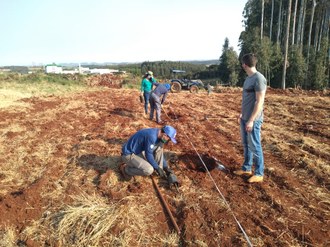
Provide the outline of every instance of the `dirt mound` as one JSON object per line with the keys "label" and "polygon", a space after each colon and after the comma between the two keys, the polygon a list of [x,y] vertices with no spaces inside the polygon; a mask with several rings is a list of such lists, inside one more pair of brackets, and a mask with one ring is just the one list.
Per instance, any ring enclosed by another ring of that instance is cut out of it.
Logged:
{"label": "dirt mound", "polygon": [[99,75],[93,75],[87,78],[87,85],[92,86],[103,86],[113,88],[120,88],[122,84],[124,79],[124,75],[103,74]]}

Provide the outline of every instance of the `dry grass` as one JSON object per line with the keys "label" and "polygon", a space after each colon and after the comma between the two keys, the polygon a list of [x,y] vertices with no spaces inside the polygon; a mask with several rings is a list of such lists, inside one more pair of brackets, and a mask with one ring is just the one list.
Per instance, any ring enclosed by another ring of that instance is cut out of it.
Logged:
{"label": "dry grass", "polygon": [[89,195],[83,193],[73,197],[74,202],[70,205],[66,205],[59,209],[52,212],[47,211],[42,219],[34,222],[31,226],[26,228],[24,232],[25,236],[31,238],[35,241],[41,244],[47,241],[54,244],[57,243],[61,246],[153,246],[157,243],[161,242],[167,246],[174,246],[178,241],[178,237],[175,233],[167,236],[155,234],[149,229],[155,229],[157,224],[154,220],[153,214],[157,213],[149,203],[140,204],[138,196],[132,196],[126,197],[117,202],[108,202],[102,197],[95,194]]}
{"label": "dry grass", "polygon": [[179,238],[179,237],[176,233],[172,233],[164,237],[164,235],[161,236],[163,237],[159,237],[160,241],[161,242],[163,246],[170,247],[174,247],[178,246]]}
{"label": "dry grass", "polygon": [[1,98],[0,104],[0,108],[9,107],[7,106],[24,107],[26,106],[29,105],[23,102],[19,102],[17,101],[23,98],[27,98],[31,97],[31,93],[19,92],[17,90],[11,89],[0,89],[0,100]]}
{"label": "dry grass", "polygon": [[27,106],[27,104],[18,100],[25,98],[44,96],[51,95],[61,95],[61,96],[79,92],[94,91],[99,90],[99,88],[91,87],[86,86],[88,85],[81,84],[63,85],[44,82],[32,83],[26,83],[8,82],[0,81],[0,108],[11,106]]}
{"label": "dry grass", "polygon": [[[46,142],[35,145],[25,144],[27,143],[35,138],[30,131],[29,134],[22,134],[9,144],[10,143],[6,143],[1,149],[2,157],[6,157],[6,162],[3,163],[1,167],[0,176],[2,180],[3,185],[0,190],[0,195],[5,194],[10,190],[14,190],[23,186],[27,186],[39,178],[41,178],[46,170],[48,164],[53,158],[53,153],[56,149],[56,143]],[[33,150],[31,153],[31,148]]]}
{"label": "dry grass", "polygon": [[17,246],[16,242],[17,236],[15,231],[13,227],[5,227],[4,230],[0,230],[0,247],[12,247]]}
{"label": "dry grass", "polygon": [[[0,193],[0,195],[4,195],[8,193],[8,190],[10,190],[10,188],[17,188],[26,183],[26,179],[28,178],[19,172],[23,168],[25,163],[24,160],[27,155],[27,151],[25,147],[19,147],[15,150],[14,155],[10,156],[11,157],[6,156],[7,158],[6,162],[1,166],[0,176],[2,181],[3,186],[1,186]],[[8,152],[5,149],[3,155]],[[40,171],[40,167],[36,169]]]}

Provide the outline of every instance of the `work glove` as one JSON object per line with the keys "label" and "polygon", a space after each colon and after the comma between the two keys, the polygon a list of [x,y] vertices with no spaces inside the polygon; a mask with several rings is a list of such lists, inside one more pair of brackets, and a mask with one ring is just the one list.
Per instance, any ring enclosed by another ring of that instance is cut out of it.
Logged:
{"label": "work glove", "polygon": [[157,174],[162,178],[164,178],[166,176],[164,170],[163,169],[159,167],[160,168],[156,169]]}
{"label": "work glove", "polygon": [[164,170],[167,176],[170,176],[168,175],[173,173],[173,172],[169,167],[165,167]]}

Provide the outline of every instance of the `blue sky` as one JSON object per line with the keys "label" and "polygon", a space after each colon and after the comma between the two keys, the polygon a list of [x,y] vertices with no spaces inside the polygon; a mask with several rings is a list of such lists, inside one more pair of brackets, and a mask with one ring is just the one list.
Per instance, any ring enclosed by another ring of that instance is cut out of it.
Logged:
{"label": "blue sky", "polygon": [[238,52],[238,39],[242,28],[242,13],[247,0],[105,0],[11,0],[0,0],[0,20],[2,32],[0,43],[0,66],[11,65],[38,65],[51,63],[84,62],[136,62],[165,60],[176,61],[219,59],[225,38],[229,38],[230,45]]}

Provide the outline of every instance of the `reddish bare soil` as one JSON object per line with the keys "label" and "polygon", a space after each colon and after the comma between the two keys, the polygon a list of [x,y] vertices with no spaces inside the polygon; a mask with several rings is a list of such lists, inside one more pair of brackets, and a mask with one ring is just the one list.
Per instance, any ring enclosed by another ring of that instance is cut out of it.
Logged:
{"label": "reddish bare soil", "polygon": [[[165,180],[156,178],[162,193],[168,204],[181,232],[176,246],[248,246],[247,239],[255,246],[330,246],[330,233],[329,165],[330,155],[330,101],[328,92],[285,91],[269,89],[266,96],[265,109],[265,119],[262,132],[265,161],[265,179],[263,183],[250,185],[246,181],[248,177],[236,177],[232,170],[239,169],[243,159],[238,125],[236,119],[240,108],[241,90],[228,88],[208,96],[205,91],[194,95],[186,92],[169,95],[165,104],[162,120],[178,129],[178,145],[168,144],[167,155],[170,165],[181,182],[179,189],[169,188]],[[25,231],[34,221],[39,220],[62,206],[74,202],[72,196],[82,193],[96,194],[110,201],[119,201],[128,196],[138,196],[140,205],[150,204],[155,211],[145,216],[158,224],[150,230],[150,234],[168,235],[174,228],[153,187],[150,178],[136,178],[128,182],[123,181],[118,171],[122,144],[139,129],[159,126],[144,116],[142,106],[139,102],[137,91],[126,89],[104,89],[97,92],[80,93],[67,97],[48,97],[23,99],[30,107],[18,108],[11,107],[0,109],[1,148],[0,195],[0,229],[11,226],[15,229],[17,236],[16,244],[22,246],[59,246],[58,242],[52,240],[32,239]],[[221,162],[228,169],[219,171],[214,158]],[[118,235],[121,230],[120,226],[111,229],[109,234]],[[13,166],[18,166],[12,175],[9,171]],[[246,233],[246,238],[237,223],[238,221]],[[112,183],[113,176],[118,179],[119,183]],[[166,246],[155,242],[154,246]],[[208,173],[200,158],[208,168]]]}

